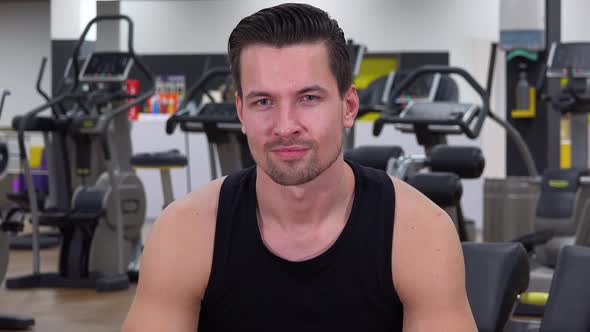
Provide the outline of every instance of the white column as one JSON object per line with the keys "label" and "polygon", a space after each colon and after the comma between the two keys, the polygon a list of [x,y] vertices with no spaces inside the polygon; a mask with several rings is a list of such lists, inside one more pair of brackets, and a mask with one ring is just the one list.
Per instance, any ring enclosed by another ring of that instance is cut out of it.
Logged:
{"label": "white column", "polygon": [[[121,42],[126,42],[127,36],[122,36],[121,31],[127,32],[126,22],[116,21],[103,21],[98,24],[97,28],[96,51],[106,51],[125,50],[128,45],[121,45]],[[120,1],[97,1],[97,15],[120,15]]]}
{"label": "white column", "polygon": [[[96,0],[51,0],[51,36],[52,40],[77,40],[87,24],[91,19],[95,17],[97,12],[96,7],[97,7]],[[93,27],[87,36],[87,40],[96,40],[96,27]]]}

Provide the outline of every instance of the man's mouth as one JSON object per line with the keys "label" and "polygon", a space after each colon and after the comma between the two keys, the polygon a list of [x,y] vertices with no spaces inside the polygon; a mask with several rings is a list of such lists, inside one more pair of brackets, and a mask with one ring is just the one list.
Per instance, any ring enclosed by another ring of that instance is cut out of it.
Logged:
{"label": "man's mouth", "polygon": [[289,146],[279,146],[272,149],[271,148],[271,153],[272,153],[278,156],[283,159],[297,159],[302,157],[306,154],[309,149],[308,147],[293,145]]}

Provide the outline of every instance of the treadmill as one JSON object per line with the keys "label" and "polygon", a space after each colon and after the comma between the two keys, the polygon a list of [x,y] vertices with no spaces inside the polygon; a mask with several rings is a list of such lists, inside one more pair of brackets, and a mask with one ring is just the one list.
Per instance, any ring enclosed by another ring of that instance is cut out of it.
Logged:
{"label": "treadmill", "polygon": [[[179,107],[179,111],[168,119],[166,125],[166,132],[171,135],[178,125],[185,132],[205,133],[208,141],[210,170],[212,180],[250,166],[255,163],[250,153],[246,137],[241,131],[241,127],[234,101],[228,102],[220,102],[200,103],[201,96],[207,96],[209,91],[220,86],[225,82],[229,81],[231,71],[229,67],[215,67],[205,72],[202,76],[187,92],[187,96]],[[219,163],[219,171],[217,165]]]}

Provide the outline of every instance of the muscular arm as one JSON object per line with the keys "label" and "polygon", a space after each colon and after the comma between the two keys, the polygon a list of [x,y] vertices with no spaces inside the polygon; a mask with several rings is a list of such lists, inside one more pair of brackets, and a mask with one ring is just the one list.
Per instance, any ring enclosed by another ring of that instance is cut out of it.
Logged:
{"label": "muscular arm", "polygon": [[396,211],[394,231],[392,264],[395,287],[404,307],[404,332],[439,331],[472,332],[477,330],[468,301],[466,293],[464,262],[460,244],[455,227],[446,213],[408,185],[394,178],[396,193]]}
{"label": "muscular arm", "polygon": [[195,332],[197,325],[201,299],[208,282],[212,258],[217,202],[221,180],[217,180],[169,206],[157,220],[144,249],[141,265],[140,277],[135,298],[122,329],[125,332],[175,331],[182,332]]}

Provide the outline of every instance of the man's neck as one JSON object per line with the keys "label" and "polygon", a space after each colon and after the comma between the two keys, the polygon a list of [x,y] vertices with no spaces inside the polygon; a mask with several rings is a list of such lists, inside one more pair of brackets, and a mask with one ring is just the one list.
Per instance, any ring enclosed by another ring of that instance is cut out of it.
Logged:
{"label": "man's neck", "polygon": [[286,231],[319,226],[331,216],[348,207],[354,190],[354,173],[350,167],[341,157],[320,175],[311,181],[300,186],[284,186],[276,183],[265,173],[259,169],[257,173],[256,190],[258,204],[260,215],[264,217],[262,221],[270,220]]}

